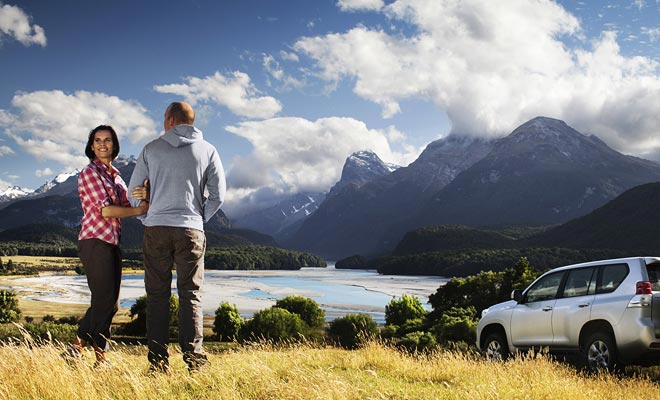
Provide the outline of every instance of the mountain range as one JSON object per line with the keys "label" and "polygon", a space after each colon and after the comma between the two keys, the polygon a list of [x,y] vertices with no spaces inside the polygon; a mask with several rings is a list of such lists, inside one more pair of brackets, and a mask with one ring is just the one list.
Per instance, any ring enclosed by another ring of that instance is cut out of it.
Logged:
{"label": "mountain range", "polygon": [[348,187],[334,196],[328,196],[316,212],[309,217],[286,244],[293,248],[314,252],[330,259],[336,259],[355,254],[372,255],[390,252],[406,232],[424,226],[451,224],[495,228],[518,226],[557,225],[589,213],[632,187],[660,180],[660,164],[623,154],[612,149],[594,135],[584,135],[559,120],[539,116],[520,126],[503,139],[491,140],[452,135],[429,144],[416,161],[391,173],[377,176],[358,187]]}

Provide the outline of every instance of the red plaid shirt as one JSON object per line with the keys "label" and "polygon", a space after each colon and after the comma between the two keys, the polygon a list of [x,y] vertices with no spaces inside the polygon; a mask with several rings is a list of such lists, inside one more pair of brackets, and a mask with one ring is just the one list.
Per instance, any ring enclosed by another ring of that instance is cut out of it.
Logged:
{"label": "red plaid shirt", "polygon": [[107,167],[99,159],[95,159],[81,171],[78,178],[78,192],[84,214],[82,220],[81,228],[78,238],[79,240],[90,239],[99,239],[118,246],[121,233],[121,224],[119,218],[106,218],[102,216],[101,211],[104,206],[117,205],[127,207],[131,206],[127,197],[127,188],[117,169],[112,166]]}

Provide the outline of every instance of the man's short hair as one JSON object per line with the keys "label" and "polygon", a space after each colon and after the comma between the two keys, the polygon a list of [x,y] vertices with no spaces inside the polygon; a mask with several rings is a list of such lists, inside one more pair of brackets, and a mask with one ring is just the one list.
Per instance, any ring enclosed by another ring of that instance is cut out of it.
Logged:
{"label": "man's short hair", "polygon": [[195,115],[193,109],[188,105],[184,106],[184,103],[180,102],[174,102],[169,105],[168,110],[167,116],[175,118],[175,123],[192,125],[194,123]]}

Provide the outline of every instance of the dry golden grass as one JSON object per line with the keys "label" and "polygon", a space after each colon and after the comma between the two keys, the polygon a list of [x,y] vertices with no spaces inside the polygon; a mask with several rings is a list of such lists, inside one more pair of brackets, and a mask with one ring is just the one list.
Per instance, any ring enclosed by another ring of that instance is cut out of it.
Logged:
{"label": "dry golden grass", "polygon": [[372,344],[362,349],[351,351],[302,345],[279,349],[268,346],[240,347],[233,351],[209,355],[210,365],[197,374],[188,374],[179,354],[172,354],[170,374],[148,374],[145,347],[119,347],[111,353],[112,369],[100,371],[92,370],[93,356],[89,351],[78,367],[68,367],[59,356],[62,348],[48,345],[31,349],[26,346],[0,346],[0,398],[17,399],[314,399],[599,399],[660,398],[660,385],[646,378],[618,378],[610,375],[586,376],[575,372],[573,367],[552,361],[545,357],[518,358],[505,363],[486,362],[476,357],[441,351],[428,357],[413,357],[378,344]]}

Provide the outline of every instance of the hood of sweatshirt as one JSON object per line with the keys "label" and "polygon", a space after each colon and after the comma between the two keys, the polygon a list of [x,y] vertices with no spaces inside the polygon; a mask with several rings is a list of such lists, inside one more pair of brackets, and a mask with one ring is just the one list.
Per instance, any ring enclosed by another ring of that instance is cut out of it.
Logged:
{"label": "hood of sweatshirt", "polygon": [[203,139],[203,135],[201,131],[197,128],[191,125],[176,125],[162,135],[161,138],[174,147],[180,147],[184,146],[189,145],[195,142]]}

